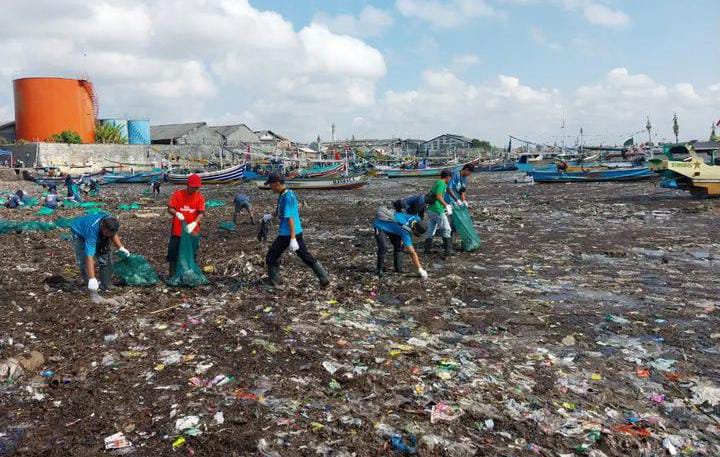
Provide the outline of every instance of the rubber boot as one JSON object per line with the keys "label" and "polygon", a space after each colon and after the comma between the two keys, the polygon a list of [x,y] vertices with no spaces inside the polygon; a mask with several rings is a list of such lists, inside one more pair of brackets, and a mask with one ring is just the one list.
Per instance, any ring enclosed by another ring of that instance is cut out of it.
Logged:
{"label": "rubber boot", "polygon": [[268,266],[268,284],[274,287],[278,287],[282,285],[282,282],[280,278],[280,271],[279,267],[275,266]]}
{"label": "rubber boot", "polygon": [[377,259],[376,268],[376,273],[378,277],[382,278],[384,275],[385,270],[384,269],[384,261],[379,258]]}
{"label": "rubber boot", "polygon": [[454,253],[452,247],[452,238],[443,238],[444,254],[445,258],[453,255]]}
{"label": "rubber boot", "polygon": [[427,238],[424,243],[424,251],[427,255],[428,254],[432,252],[433,239],[431,238]]}
{"label": "rubber boot", "polygon": [[394,257],[394,271],[397,273],[404,273],[403,267],[404,253],[400,251],[394,251],[393,255]]}
{"label": "rubber boot", "polygon": [[99,276],[100,286],[101,290],[106,291],[110,291],[113,289],[112,278],[112,267],[109,265],[103,265],[99,267]]}
{"label": "rubber boot", "polygon": [[324,288],[330,285],[330,280],[327,272],[320,262],[316,262],[312,267],[313,270],[319,280],[321,288]]}

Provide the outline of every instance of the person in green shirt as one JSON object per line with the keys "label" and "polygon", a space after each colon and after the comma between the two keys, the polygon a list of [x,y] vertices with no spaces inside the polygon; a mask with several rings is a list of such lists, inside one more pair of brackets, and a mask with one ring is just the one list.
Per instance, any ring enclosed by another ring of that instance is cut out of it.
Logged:
{"label": "person in green shirt", "polygon": [[443,241],[445,255],[448,256],[452,254],[451,227],[448,218],[452,213],[452,205],[444,199],[447,190],[447,186],[452,177],[452,173],[448,170],[443,170],[440,175],[440,179],[436,181],[428,195],[434,201],[427,207],[428,225],[428,229],[425,235],[425,252],[429,254],[432,250],[432,239],[438,229],[440,230]]}

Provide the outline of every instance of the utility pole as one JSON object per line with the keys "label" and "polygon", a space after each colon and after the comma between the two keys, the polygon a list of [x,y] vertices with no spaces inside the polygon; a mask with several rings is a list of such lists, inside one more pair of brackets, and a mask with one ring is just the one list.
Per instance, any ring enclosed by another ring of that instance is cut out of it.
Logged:
{"label": "utility pole", "polygon": [[648,133],[649,143],[649,145],[652,145],[651,133],[652,127],[651,123],[649,119],[649,115],[647,116],[646,129]]}

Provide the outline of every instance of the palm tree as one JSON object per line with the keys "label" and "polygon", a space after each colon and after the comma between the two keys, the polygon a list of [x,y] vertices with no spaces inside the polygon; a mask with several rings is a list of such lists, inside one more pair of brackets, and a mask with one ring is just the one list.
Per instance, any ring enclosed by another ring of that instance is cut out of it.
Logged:
{"label": "palm tree", "polygon": [[99,123],[96,126],[95,138],[96,136],[96,143],[128,144],[128,140],[123,133],[121,125],[117,124]]}
{"label": "palm tree", "polygon": [[679,133],[679,129],[678,118],[676,113],[674,113],[673,120],[673,130],[676,140],[676,144],[679,143],[678,137]]}

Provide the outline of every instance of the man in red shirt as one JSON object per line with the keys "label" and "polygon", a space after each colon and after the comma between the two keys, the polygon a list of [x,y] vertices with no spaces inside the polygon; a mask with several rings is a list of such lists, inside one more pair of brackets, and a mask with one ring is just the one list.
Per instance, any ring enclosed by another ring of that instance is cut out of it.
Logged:
{"label": "man in red shirt", "polygon": [[191,236],[193,251],[196,258],[199,247],[200,235],[199,221],[203,218],[205,210],[205,200],[203,196],[199,191],[201,184],[201,178],[198,174],[193,174],[188,177],[186,188],[174,192],[171,196],[168,205],[168,213],[173,216],[171,227],[171,234],[168,246],[168,252],[167,259],[169,263],[169,277],[175,276],[176,264],[178,259],[180,240],[183,228],[183,221],[187,224],[185,229]]}

